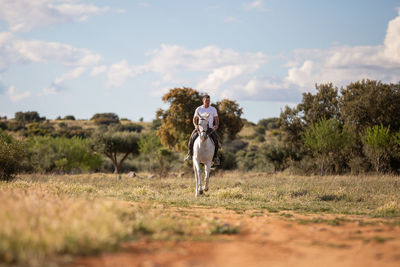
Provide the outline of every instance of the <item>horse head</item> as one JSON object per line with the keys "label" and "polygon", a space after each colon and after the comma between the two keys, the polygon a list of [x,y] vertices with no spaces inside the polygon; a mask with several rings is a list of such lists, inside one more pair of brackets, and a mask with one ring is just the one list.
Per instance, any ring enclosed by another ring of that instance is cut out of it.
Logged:
{"label": "horse head", "polygon": [[203,142],[208,138],[207,131],[209,127],[209,118],[210,114],[206,113],[204,113],[199,115],[198,129],[200,138],[201,141]]}

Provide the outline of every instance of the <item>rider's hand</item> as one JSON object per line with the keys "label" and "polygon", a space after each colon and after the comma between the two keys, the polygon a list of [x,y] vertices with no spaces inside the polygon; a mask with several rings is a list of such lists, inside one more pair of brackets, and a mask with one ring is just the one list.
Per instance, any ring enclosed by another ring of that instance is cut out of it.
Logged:
{"label": "rider's hand", "polygon": [[198,132],[199,129],[199,126],[197,125],[196,124],[195,128]]}
{"label": "rider's hand", "polygon": [[213,128],[213,129],[215,132],[218,128],[218,126],[214,125]]}

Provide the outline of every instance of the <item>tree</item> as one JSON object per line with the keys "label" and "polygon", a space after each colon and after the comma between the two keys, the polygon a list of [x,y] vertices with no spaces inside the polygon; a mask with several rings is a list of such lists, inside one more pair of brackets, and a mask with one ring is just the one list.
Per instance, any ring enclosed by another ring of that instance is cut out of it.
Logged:
{"label": "tree", "polygon": [[[171,90],[163,96],[162,100],[169,103],[170,105],[169,109],[157,111],[157,119],[161,119],[161,126],[158,128],[157,133],[160,138],[162,144],[167,147],[181,151],[187,148],[187,142],[193,130],[193,124],[192,122],[195,109],[202,104],[202,94],[191,88],[176,88]],[[241,118],[242,110],[236,102],[224,98],[223,100],[211,105],[217,109],[220,120],[219,128],[217,132],[222,139],[225,135],[230,139],[234,139],[237,134],[243,127],[243,123]]]}
{"label": "tree", "polygon": [[114,113],[97,113],[90,119],[93,120],[95,124],[100,125],[109,125],[115,123],[120,123],[119,116]]}
{"label": "tree", "polygon": [[139,139],[138,135],[134,133],[130,132],[106,132],[104,133],[99,131],[94,133],[91,139],[90,146],[93,151],[103,154],[111,160],[114,167],[114,173],[119,173],[123,163],[129,155],[137,155],[139,151],[139,144],[138,146]]}
{"label": "tree", "polygon": [[170,91],[162,97],[162,101],[170,103],[170,107],[165,111],[161,109],[157,111],[157,118],[161,120],[161,126],[158,128],[157,133],[160,138],[162,144],[167,147],[175,149],[179,151],[186,149],[188,140],[193,129],[192,119],[195,109],[202,104],[202,95],[194,89],[188,88],[176,88],[168,90]]}
{"label": "tree", "polygon": [[38,112],[34,111],[29,111],[31,112],[16,112],[15,115],[15,119],[16,121],[24,124],[28,123],[39,122],[46,120],[46,118],[44,117],[40,117]]}
{"label": "tree", "polygon": [[400,131],[400,84],[386,84],[379,81],[369,80],[363,80],[352,83],[341,90],[342,98],[342,116],[346,123],[354,125],[356,130],[359,135],[363,135],[366,128],[376,125],[382,125],[384,128],[390,126],[393,131]]}
{"label": "tree", "polygon": [[6,181],[10,181],[14,176],[20,170],[22,166],[21,162],[25,154],[25,150],[23,145],[20,141],[16,140],[9,135],[4,132],[0,130],[0,180]]}
{"label": "tree", "polygon": [[59,137],[55,138],[48,136],[43,137],[41,136],[36,136],[34,137],[30,137],[27,141],[27,151],[28,155],[27,160],[30,167],[39,172],[48,172],[57,171],[66,173],[79,171],[93,171],[99,169],[102,164],[102,160],[101,156],[90,151],[87,140],[77,137],[68,138],[64,137]]}
{"label": "tree", "polygon": [[222,139],[227,136],[229,140],[235,139],[236,135],[240,132],[244,125],[243,120],[242,122],[241,116],[243,112],[239,105],[234,101],[226,99],[221,100],[223,101],[218,101],[214,106],[217,110],[220,123],[217,132]]}
{"label": "tree", "polygon": [[[150,134],[140,139],[139,144],[139,151],[148,157],[150,171],[156,170],[161,178],[162,177],[166,176],[170,168],[169,166],[169,162],[171,158],[172,154],[169,150],[164,148],[161,143],[159,137],[155,134]],[[154,164],[157,163],[157,166]]]}
{"label": "tree", "polygon": [[345,129],[341,129],[339,122],[333,119],[322,119],[314,124],[305,131],[304,136],[304,143],[306,147],[310,150],[317,159],[319,164],[320,170],[320,175],[325,175],[330,167],[338,163],[340,156],[341,152],[343,151],[349,140],[349,134]]}
{"label": "tree", "polygon": [[371,163],[374,167],[376,172],[381,172],[385,171],[388,167],[390,163],[390,158],[395,152],[395,136],[392,137],[390,130],[390,126],[387,127],[375,125],[366,129],[364,137],[362,140],[364,145],[364,150],[365,154]]}

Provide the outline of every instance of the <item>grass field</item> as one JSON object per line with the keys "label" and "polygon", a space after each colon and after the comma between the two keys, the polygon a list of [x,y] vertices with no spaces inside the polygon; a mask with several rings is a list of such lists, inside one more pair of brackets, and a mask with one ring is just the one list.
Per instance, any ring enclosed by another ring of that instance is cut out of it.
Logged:
{"label": "grass field", "polygon": [[[145,239],[158,240],[207,240],[216,238],[222,234],[234,234],[240,231],[240,226],[227,224],[211,217],[186,216],[179,208],[198,207],[223,208],[256,216],[260,213],[277,213],[289,217],[288,211],[303,214],[340,214],[363,215],[369,217],[391,218],[390,223],[400,225],[400,176],[317,176],[307,177],[282,174],[271,174],[227,172],[214,174],[210,181],[210,191],[199,198],[194,198],[194,181],[192,177],[177,178],[172,176],[164,179],[128,178],[117,179],[115,175],[104,174],[72,175],[23,175],[9,183],[0,183],[0,261],[4,263],[37,266],[53,260],[55,265],[61,259],[70,255],[90,255],[98,252],[118,249],[119,244],[124,241]],[[298,223],[315,223],[305,220]],[[325,222],[334,225],[334,220]]]}

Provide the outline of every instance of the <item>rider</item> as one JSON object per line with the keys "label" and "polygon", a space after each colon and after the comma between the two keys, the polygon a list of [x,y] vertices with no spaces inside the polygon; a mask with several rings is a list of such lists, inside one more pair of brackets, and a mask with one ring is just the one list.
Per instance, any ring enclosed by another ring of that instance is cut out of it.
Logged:
{"label": "rider", "polygon": [[[217,111],[214,107],[210,106],[210,96],[206,94],[202,99],[203,105],[196,108],[193,119],[193,123],[195,128],[191,135],[188,146],[189,148],[188,153],[185,158],[184,161],[192,160],[193,152],[193,148],[194,142],[198,136],[198,126],[199,114],[208,113],[209,115],[209,127],[207,132],[214,142],[215,148],[213,159],[214,166],[220,164],[219,160],[217,156],[217,152],[219,147],[218,144],[218,138],[216,134],[216,130],[218,129],[219,123],[219,119]],[[213,126],[213,121],[215,123]]]}

